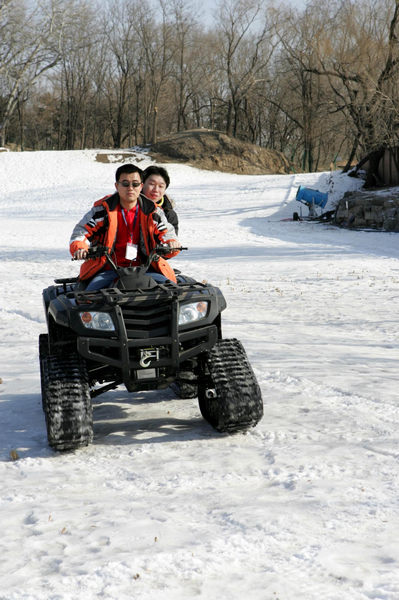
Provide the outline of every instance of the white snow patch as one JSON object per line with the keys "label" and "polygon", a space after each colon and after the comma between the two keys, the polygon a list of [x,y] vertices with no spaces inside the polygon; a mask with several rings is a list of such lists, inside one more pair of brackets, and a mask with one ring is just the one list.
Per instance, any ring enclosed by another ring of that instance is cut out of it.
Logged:
{"label": "white snow patch", "polygon": [[[238,337],[245,346],[261,386],[265,408],[264,419],[250,433],[231,436],[217,434],[202,420],[196,401],[177,401],[172,391],[130,394],[121,387],[94,400],[95,440],[91,446],[69,454],[56,454],[48,448],[40,394],[38,335],[46,328],[40,292],[56,278],[77,275],[78,265],[69,261],[68,242],[73,226],[95,200],[113,191],[116,163],[97,163],[97,150],[62,152],[0,153],[0,280],[0,379],[0,519],[0,600],[156,600],[203,599],[294,600],[395,600],[399,599],[398,438],[398,316],[399,253],[398,234],[348,231],[312,222],[283,221],[300,208],[295,196],[299,184],[329,193],[329,209],[345,192],[362,186],[360,181],[338,173],[262,176],[242,176],[204,171],[177,164],[167,165],[172,181],[170,188],[180,219],[180,239],[189,249],[173,261],[185,273],[221,286],[229,305],[223,315],[224,337]],[[152,160],[135,148],[142,168]]]}

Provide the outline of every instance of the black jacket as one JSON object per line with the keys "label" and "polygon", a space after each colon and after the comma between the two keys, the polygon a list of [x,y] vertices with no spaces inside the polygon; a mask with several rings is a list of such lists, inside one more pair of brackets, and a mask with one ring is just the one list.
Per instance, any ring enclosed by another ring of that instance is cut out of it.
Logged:
{"label": "black jacket", "polygon": [[168,221],[174,228],[177,236],[178,234],[178,217],[176,212],[173,208],[172,203],[165,194],[160,202],[157,202],[157,206],[163,210]]}

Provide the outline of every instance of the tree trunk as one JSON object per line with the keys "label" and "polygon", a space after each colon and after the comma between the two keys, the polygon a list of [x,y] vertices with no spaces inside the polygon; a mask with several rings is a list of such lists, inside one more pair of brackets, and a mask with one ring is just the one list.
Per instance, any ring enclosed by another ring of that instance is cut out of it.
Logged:
{"label": "tree trunk", "polygon": [[153,125],[152,142],[154,145],[157,141],[157,128],[158,114],[158,110],[157,106],[155,106],[153,112]]}

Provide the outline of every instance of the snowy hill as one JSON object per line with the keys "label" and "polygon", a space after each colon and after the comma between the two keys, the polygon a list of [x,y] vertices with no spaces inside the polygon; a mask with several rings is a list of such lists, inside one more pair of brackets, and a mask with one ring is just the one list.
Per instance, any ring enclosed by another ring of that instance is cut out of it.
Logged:
{"label": "snowy hill", "polygon": [[[0,600],[184,600],[198,598],[210,600],[395,600],[399,599],[398,438],[398,321],[399,249],[397,233],[347,231],[316,223],[284,221],[300,208],[294,197],[300,184],[329,193],[329,207],[348,190],[361,186],[360,181],[338,174],[242,176],[203,171],[176,164],[167,165],[172,180],[170,191],[180,218],[180,239],[190,250],[173,260],[176,267],[200,280],[206,279],[223,289],[228,305],[223,315],[224,336],[239,338],[244,344],[262,390],[265,412],[263,420],[250,433],[231,436],[216,434],[201,417],[196,400],[177,400],[171,390],[133,394],[121,388],[94,399],[94,444],[73,453],[58,454],[48,448],[41,404],[37,340],[46,328],[40,292],[56,278],[77,274],[78,265],[70,261],[67,244],[74,224],[98,198],[113,191],[114,172],[119,163],[96,163],[94,150],[77,152],[0,153],[0,279],[0,378],[0,519]],[[143,168],[151,162],[147,155],[138,151],[135,159]]]}

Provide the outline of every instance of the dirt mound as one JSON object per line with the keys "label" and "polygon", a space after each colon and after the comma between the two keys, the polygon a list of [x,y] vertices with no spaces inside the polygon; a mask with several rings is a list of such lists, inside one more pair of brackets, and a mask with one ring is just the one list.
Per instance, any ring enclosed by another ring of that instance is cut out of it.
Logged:
{"label": "dirt mound", "polygon": [[159,162],[184,162],[201,169],[216,170],[229,173],[254,175],[265,174],[284,174],[290,172],[290,166],[288,161],[282,153],[264,148],[232,138],[221,132],[207,129],[197,129],[174,134],[153,144],[149,152],[152,158]]}

